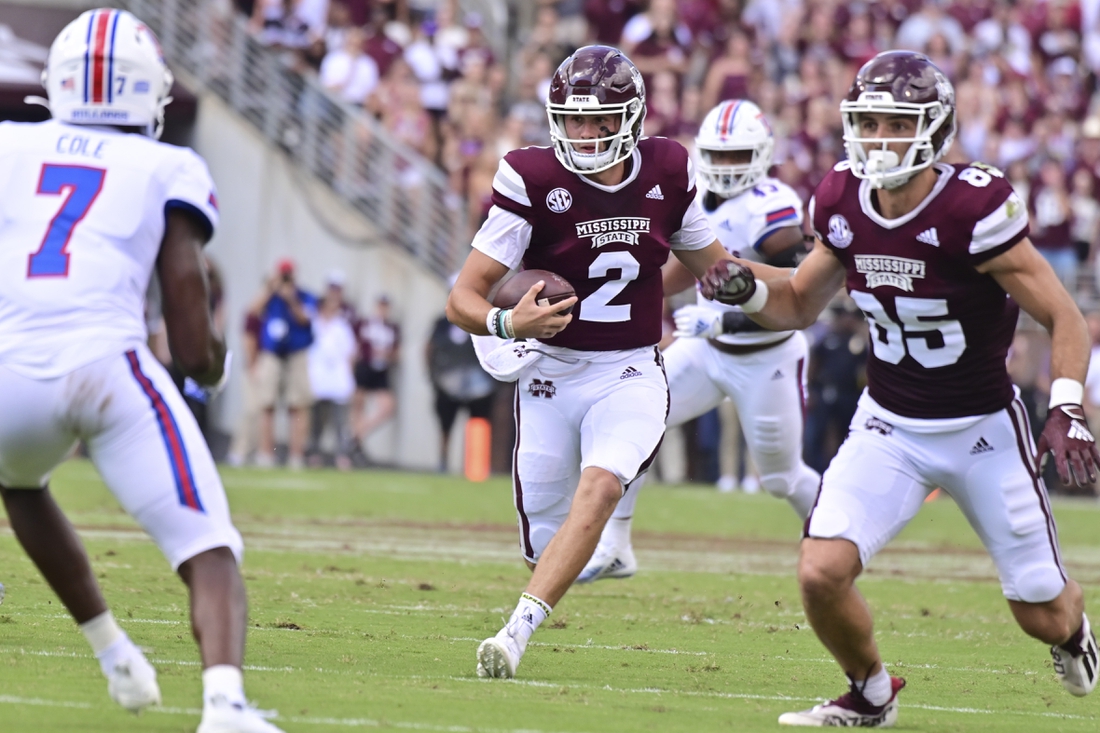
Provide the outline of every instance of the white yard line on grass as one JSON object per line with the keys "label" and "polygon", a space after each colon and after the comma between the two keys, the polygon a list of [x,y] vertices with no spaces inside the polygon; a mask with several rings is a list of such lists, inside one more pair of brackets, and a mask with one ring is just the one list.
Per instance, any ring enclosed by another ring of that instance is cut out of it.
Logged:
{"label": "white yard line on grass", "polygon": [[[531,687],[561,689],[576,689],[589,691],[664,696],[802,703],[806,702],[817,703],[823,699],[813,697],[743,693],[676,690],[657,688],[619,688],[608,685],[590,685],[513,679],[500,681],[478,679],[471,677],[413,675],[403,679],[431,681],[438,680],[467,683],[490,684],[507,684]],[[385,727],[465,733],[469,731],[493,731],[497,733],[546,733],[530,729],[515,730],[507,729],[470,728],[462,726],[446,726],[389,720],[324,718],[292,716],[276,716],[276,720],[296,723],[353,727]],[[905,702],[903,708],[969,715],[1002,715],[1088,721],[1097,720],[1097,716],[1085,716],[1066,713],[979,709],[975,708],[938,706]],[[86,703],[0,695],[0,704],[88,709],[98,707]],[[180,715],[200,715],[202,710],[189,708],[153,707],[150,712]],[[47,656],[91,656],[42,652],[22,652]],[[286,671],[286,668],[266,668],[246,667],[245,670],[274,671]],[[190,665],[195,663],[166,660],[153,660],[162,664],[181,664]],[[399,679],[398,675],[376,675],[369,676]]]}
{"label": "white yard line on grass", "polygon": [[[545,731],[530,728],[516,729],[489,728],[481,726],[473,727],[453,725],[443,725],[386,719],[377,720],[366,718],[340,718],[274,715],[271,719],[280,722],[308,725],[324,725],[355,728],[394,728],[412,730],[439,731],[443,733],[567,733],[560,731]],[[73,701],[39,699],[0,695],[0,704],[92,710],[107,710],[108,706],[99,706]],[[197,717],[201,716],[202,710],[198,708],[184,708],[155,706],[145,709],[148,713]]]}

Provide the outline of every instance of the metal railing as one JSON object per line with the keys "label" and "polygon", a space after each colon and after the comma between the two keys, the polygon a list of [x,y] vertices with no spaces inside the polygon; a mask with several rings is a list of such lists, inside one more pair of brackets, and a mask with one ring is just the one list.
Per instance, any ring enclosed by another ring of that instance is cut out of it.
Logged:
{"label": "metal railing", "polygon": [[308,173],[329,186],[344,201],[368,218],[380,231],[385,242],[404,248],[442,277],[457,269],[468,248],[464,201],[450,189],[446,175],[412,149],[395,140],[378,120],[359,108],[344,103],[289,66],[282,53],[259,43],[248,31],[245,19],[234,13],[218,12],[217,4],[200,0],[123,0],[119,2],[156,31],[170,66],[183,70],[205,89],[219,96]]}

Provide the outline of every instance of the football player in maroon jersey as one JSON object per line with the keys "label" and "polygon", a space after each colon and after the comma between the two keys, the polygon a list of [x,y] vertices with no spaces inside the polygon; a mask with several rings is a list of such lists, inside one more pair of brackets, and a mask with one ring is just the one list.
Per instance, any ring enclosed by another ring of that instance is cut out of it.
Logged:
{"label": "football player in maroon jersey", "polygon": [[[906,683],[887,674],[874,641],[870,609],[853,583],[869,560],[916,515],[926,495],[939,485],[955,499],[994,560],[1009,607],[1024,632],[1050,645],[1056,671],[1068,692],[1083,697],[1096,687],[1097,645],[1084,612],[1082,591],[1062,565],[1053,516],[1040,472],[1040,457],[1052,453],[1063,483],[1092,481],[1100,459],[1082,414],[1083,381],[1089,358],[1089,340],[1084,318],[1048,264],[1029,241],[1026,208],[999,170],[984,164],[950,165],[939,162],[950,146],[956,129],[953,87],[924,55],[896,50],[879,54],[860,70],[841,108],[848,156],[819,185],[809,207],[818,242],[795,273],[744,261],[733,266],[747,310],[763,326],[776,329],[806,328],[843,284],[867,317],[873,341],[867,387],[844,444],[825,473],[818,501],[805,526],[798,575],[807,617],[850,681],[849,693],[809,710],[781,715],[782,725],[888,727],[897,720],[897,693]],[[1020,307],[1050,331],[1052,341],[1050,414],[1036,449],[1023,407],[1004,366]]]}
{"label": "football player in maroon jersey", "polygon": [[[487,677],[512,677],[532,633],[569,588],[593,553],[604,525],[629,482],[648,468],[663,436],[669,393],[659,350],[663,296],[661,270],[671,250],[697,278],[731,256],[717,242],[695,200],[695,173],[687,151],[673,140],[641,137],[645,106],[644,86],[638,69],[616,48],[588,45],[564,61],[553,78],[547,103],[553,147],[515,149],[502,160],[494,180],[491,211],[451,292],[446,312],[453,323],[474,334],[539,340],[536,349],[525,352],[531,363],[518,374],[516,406],[517,436],[514,458],[514,491],[523,555],[534,573],[507,625],[477,649],[478,674]],[[509,270],[520,267],[556,271],[572,285],[577,295],[550,307],[535,303],[541,284],[536,284],[513,309],[493,308],[486,297]],[[728,269],[714,274],[720,282]]]}

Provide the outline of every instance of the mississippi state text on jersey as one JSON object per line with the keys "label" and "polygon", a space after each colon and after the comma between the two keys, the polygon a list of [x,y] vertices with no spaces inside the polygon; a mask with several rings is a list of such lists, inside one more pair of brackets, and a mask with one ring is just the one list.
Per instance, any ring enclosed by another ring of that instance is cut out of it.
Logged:
{"label": "mississippi state text on jersey", "polygon": [[[712,209],[707,205],[716,199],[701,190],[699,200],[702,211],[718,240],[726,250],[736,257],[756,262],[765,261],[758,249],[765,239],[784,227],[801,227],[803,218],[801,201],[795,191],[777,179],[765,177],[754,186],[732,198],[720,202]],[[781,341],[789,336],[790,331],[767,331],[746,318],[744,330],[720,335],[717,340],[733,344],[763,344]],[[720,312],[741,311],[740,306],[730,306],[703,298],[697,284],[697,305]]]}
{"label": "mississippi state text on jersey", "polygon": [[1006,407],[1014,397],[1005,362],[1020,310],[991,276],[979,273],[974,267],[1008,250],[1028,234],[1027,209],[999,170],[983,164],[959,165],[935,164],[938,179],[931,194],[909,214],[894,220],[885,219],[873,207],[870,184],[853,176],[845,162],[837,165],[819,184],[809,208],[816,235],[846,267],[846,284],[850,295],[868,318],[873,356],[868,365],[868,393],[880,406],[901,416],[922,419],[962,417],[993,413]]}
{"label": "mississippi state text on jersey", "polygon": [[176,206],[190,212],[212,233],[218,219],[214,186],[204,162],[191,150],[162,143],[141,135],[50,121],[32,124],[0,123],[0,364],[32,379],[56,378],[86,364],[145,342],[144,298],[164,233],[166,211]]}
{"label": "mississippi state text on jersey", "polygon": [[532,227],[531,239],[522,261],[526,269],[545,269],[558,273],[572,284],[579,299],[569,326],[545,343],[581,350],[612,350],[636,348],[655,344],[660,340],[663,297],[661,270],[695,196],[694,171],[685,147],[664,138],[642,138],[629,164],[631,168],[623,182],[613,187],[601,186],[562,167],[551,148],[530,147],[512,151],[502,161],[494,182],[492,204],[525,219]]}

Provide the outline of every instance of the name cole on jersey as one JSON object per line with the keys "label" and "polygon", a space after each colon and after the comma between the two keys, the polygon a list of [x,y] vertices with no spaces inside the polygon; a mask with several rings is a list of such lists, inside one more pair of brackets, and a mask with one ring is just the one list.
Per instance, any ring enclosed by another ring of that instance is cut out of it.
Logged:
{"label": "name cole on jersey", "polygon": [[[526,269],[546,269],[557,273],[572,284],[579,300],[570,326],[545,343],[574,349],[599,351],[635,348],[656,344],[661,338],[663,297],[661,270],[695,196],[694,170],[686,150],[678,143],[662,138],[642,138],[633,152],[628,175],[618,186],[603,187],[561,166],[551,148],[526,148],[510,152],[502,161],[494,181],[492,204],[523,219],[531,225],[530,241],[521,259]],[[659,200],[647,195],[657,186],[663,194]]]}
{"label": "name cole on jersey", "polygon": [[980,162],[965,166],[936,163],[937,182],[929,196],[908,215],[892,220],[881,217],[872,203],[872,184],[853,175],[847,162],[840,163],[825,177],[809,203],[814,232],[847,269],[846,288],[869,321],[873,356],[868,365],[869,394],[879,405],[899,415],[921,419],[948,418],[994,413],[1012,400],[1013,390],[1004,365],[1019,309],[993,278],[974,269],[1020,242],[1028,233],[1027,210],[999,170]]}
{"label": "name cole on jersey", "polygon": [[141,135],[80,127],[56,120],[39,123],[0,123],[0,287],[0,363],[30,378],[53,379],[99,358],[118,353],[145,340],[144,298],[164,233],[166,209],[179,208],[189,212],[211,233],[219,221],[214,186],[204,162],[191,150],[161,143]]}

